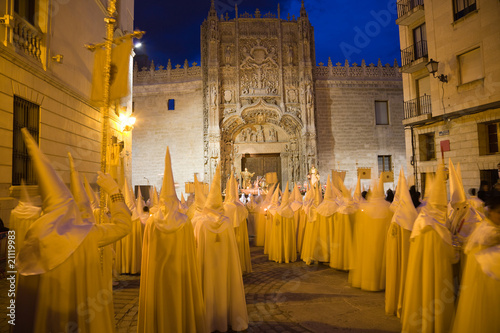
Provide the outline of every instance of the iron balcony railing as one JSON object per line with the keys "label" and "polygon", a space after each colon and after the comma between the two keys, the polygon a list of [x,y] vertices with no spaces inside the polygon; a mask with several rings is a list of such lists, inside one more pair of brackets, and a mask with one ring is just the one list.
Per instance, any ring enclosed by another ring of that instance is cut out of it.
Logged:
{"label": "iron balcony railing", "polygon": [[428,55],[427,43],[426,40],[422,40],[413,45],[412,45],[401,51],[402,61],[402,66],[410,65],[412,62],[418,59],[429,56]]}
{"label": "iron balcony railing", "polygon": [[420,5],[424,5],[424,0],[401,0],[397,2],[398,19],[399,18],[405,15],[409,12],[414,8]]}
{"label": "iron balcony railing", "polygon": [[424,95],[417,98],[404,102],[404,119],[408,119],[414,117],[426,114],[432,114],[431,101],[431,95]]}

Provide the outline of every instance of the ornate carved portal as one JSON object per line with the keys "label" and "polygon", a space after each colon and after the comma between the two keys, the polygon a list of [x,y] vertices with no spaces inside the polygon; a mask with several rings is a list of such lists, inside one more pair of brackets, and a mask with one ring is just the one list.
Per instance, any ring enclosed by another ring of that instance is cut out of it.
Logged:
{"label": "ornate carved portal", "polygon": [[241,170],[241,159],[244,154],[278,154],[281,158],[281,182],[300,182],[305,180],[309,168],[316,163],[316,137],[314,119],[314,89],[313,74],[314,58],[313,31],[304,8],[299,18],[292,20],[283,20],[270,15],[245,15],[231,19],[219,19],[212,6],[208,17],[202,26],[202,64],[204,100],[204,128],[205,180],[211,180],[217,164],[221,162],[223,183],[233,170],[238,175]]}

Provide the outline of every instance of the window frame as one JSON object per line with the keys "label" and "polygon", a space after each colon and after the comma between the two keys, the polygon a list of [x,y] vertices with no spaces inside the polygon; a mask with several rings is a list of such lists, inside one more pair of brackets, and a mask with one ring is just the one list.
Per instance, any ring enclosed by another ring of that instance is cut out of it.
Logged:
{"label": "window frame", "polygon": [[[471,13],[477,10],[477,0],[453,0],[453,16],[454,22],[457,21]],[[458,9],[458,5],[459,3],[464,5],[463,9],[459,10]],[[466,3],[468,4],[466,7]]]}
{"label": "window frame", "polygon": [[[436,160],[436,141],[435,132],[427,132],[429,133],[425,133],[419,134],[419,160],[423,162]],[[432,144],[432,149],[429,149],[430,145],[431,142]],[[421,146],[424,145],[424,147]],[[429,153],[432,152],[432,154]]]}
{"label": "window frame", "polygon": [[170,111],[175,111],[175,99],[168,99],[167,102],[167,110]]}
{"label": "window frame", "polygon": [[15,186],[21,185],[21,180],[24,180],[26,185],[37,185],[37,179],[34,170],[34,166],[23,139],[21,129],[26,127],[37,143],[39,142],[40,128],[40,105],[39,105],[14,94],[13,103],[13,132],[12,141],[13,145],[12,154],[12,185]]}
{"label": "window frame", "polygon": [[[379,177],[383,172],[390,171],[388,172],[393,171],[392,168],[392,155],[378,155],[377,158],[378,171]],[[382,169],[380,169],[380,161],[382,158]],[[388,160],[386,163],[386,158],[388,158]],[[386,167],[387,165],[387,169]]]}
{"label": "window frame", "polygon": [[[390,120],[389,105],[389,101],[387,100],[376,100],[374,101],[375,125],[390,125]],[[380,123],[378,122],[377,111],[377,103],[385,103],[386,107],[386,116],[387,122],[385,123]]]}

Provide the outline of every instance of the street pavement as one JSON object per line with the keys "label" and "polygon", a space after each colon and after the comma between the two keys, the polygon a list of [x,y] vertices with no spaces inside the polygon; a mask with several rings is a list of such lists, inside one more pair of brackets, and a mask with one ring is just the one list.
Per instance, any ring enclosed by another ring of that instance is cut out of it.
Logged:
{"label": "street pavement", "polygon": [[[386,316],[384,312],[384,292],[368,292],[349,287],[348,281],[348,273],[335,270],[324,264],[306,265],[303,261],[287,264],[279,264],[268,260],[261,247],[251,247],[253,272],[244,275],[244,281],[248,313],[250,322],[247,332],[333,332],[368,333],[401,332],[400,320],[393,316]],[[137,332],[137,323],[140,275],[121,275],[114,289],[115,320],[118,333]],[[0,332],[9,332],[6,314],[8,283],[4,277],[0,282]]]}
{"label": "street pavement", "polygon": [[[244,276],[244,281],[248,313],[250,322],[247,332],[335,332],[366,333],[401,332],[400,320],[393,316],[386,316],[384,312],[384,292],[368,292],[349,287],[348,281],[348,273],[331,269],[328,265],[319,264],[308,266],[303,261],[287,264],[279,264],[268,260],[261,247],[251,247],[253,272]],[[131,276],[121,275],[114,292],[116,328],[119,333],[136,332],[139,289],[139,276]]]}

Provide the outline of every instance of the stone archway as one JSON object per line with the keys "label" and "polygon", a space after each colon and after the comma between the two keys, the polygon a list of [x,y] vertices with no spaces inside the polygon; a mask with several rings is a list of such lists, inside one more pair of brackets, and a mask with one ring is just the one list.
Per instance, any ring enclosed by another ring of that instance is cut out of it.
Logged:
{"label": "stone archway", "polygon": [[301,181],[305,175],[305,166],[307,162],[304,158],[303,145],[301,133],[302,127],[300,120],[290,114],[283,114],[280,108],[275,105],[268,104],[261,100],[260,101],[243,109],[238,115],[233,115],[224,119],[221,125],[221,156],[223,183],[233,170],[237,176],[241,170],[241,161],[244,154],[278,154],[281,158],[281,176],[280,182],[284,183],[288,181],[292,183]]}

